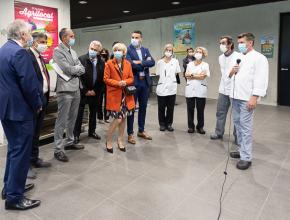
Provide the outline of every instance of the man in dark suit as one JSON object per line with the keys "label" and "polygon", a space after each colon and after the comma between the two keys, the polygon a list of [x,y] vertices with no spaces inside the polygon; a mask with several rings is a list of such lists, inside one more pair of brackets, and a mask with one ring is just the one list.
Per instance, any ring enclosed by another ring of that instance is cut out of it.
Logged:
{"label": "man in dark suit", "polygon": [[[145,131],[145,125],[146,111],[149,94],[149,90],[151,82],[149,72],[149,68],[154,66],[155,62],[148,49],[141,46],[142,40],[142,31],[134,31],[131,36],[131,44],[129,45],[126,58],[131,62],[132,67],[134,75],[134,82],[137,89],[135,96],[135,102],[137,99],[139,104],[138,123],[138,131],[137,136],[148,140],[152,140],[152,137],[148,135]],[[133,127],[134,123],[134,114],[127,117],[127,123],[128,143],[135,144],[136,142],[133,135],[134,131]]]}
{"label": "man in dark suit", "polygon": [[89,106],[89,123],[88,136],[98,140],[102,138],[95,132],[96,126],[96,116],[98,107],[103,105],[100,103],[102,92],[105,86],[103,81],[104,73],[104,63],[100,56],[100,52],[102,49],[102,44],[98,41],[92,41],[89,46],[89,52],[79,57],[80,62],[85,68],[85,73],[80,77],[81,83],[81,97],[78,114],[74,130],[75,143],[79,143],[79,136],[80,136],[83,117],[85,106],[87,103]]}
{"label": "man in dark suit", "polygon": [[[39,84],[40,95],[41,95],[43,105],[42,106],[42,110],[35,118],[35,128],[31,156],[31,166],[38,168],[49,167],[52,165],[48,162],[46,162],[39,158],[39,140],[40,132],[45,115],[48,103],[49,98],[50,84],[50,80],[48,71],[46,68],[44,59],[41,55],[47,48],[47,37],[44,33],[38,32],[32,33],[33,41],[33,46],[28,49],[28,53],[30,54],[36,74]],[[36,174],[32,169],[28,174],[28,178],[36,178]]]}
{"label": "man in dark suit", "polygon": [[8,26],[8,40],[0,49],[0,117],[3,128],[8,141],[8,148],[4,181],[4,187],[2,191],[2,199],[6,199],[5,204],[5,209],[12,210],[24,210],[36,207],[40,205],[40,200],[31,200],[24,197],[24,192],[32,188],[35,185],[25,185],[28,171],[30,164],[30,158],[34,129],[34,116],[42,110],[42,104],[37,77],[29,53],[23,48],[32,43],[30,32],[25,22],[20,20],[16,20]]}

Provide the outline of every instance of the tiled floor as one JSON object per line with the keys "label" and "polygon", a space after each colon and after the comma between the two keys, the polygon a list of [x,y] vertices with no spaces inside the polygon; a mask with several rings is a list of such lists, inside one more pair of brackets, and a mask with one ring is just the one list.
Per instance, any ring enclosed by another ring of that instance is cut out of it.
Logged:
{"label": "tiled floor", "polygon": [[[223,171],[225,165],[227,152],[227,137],[222,141],[212,141],[208,138],[215,126],[215,118],[216,102],[211,100],[207,103],[205,116],[206,120],[205,127],[207,135],[187,134],[185,100],[179,96],[175,110],[174,126],[176,130],[172,133],[159,131],[157,119],[157,105],[155,97],[151,101],[148,107],[147,130],[153,137],[153,141],[138,140],[137,146],[127,145],[127,153],[120,152],[116,147],[113,156],[104,151],[104,136],[108,125],[97,125],[97,132],[103,136],[102,141],[89,140],[84,133],[81,140],[86,147],[84,151],[68,152],[70,163],[62,163],[53,159],[52,145],[41,147],[41,157],[52,162],[53,167],[45,170],[37,169],[38,178],[33,181],[36,185],[35,189],[28,193],[28,197],[41,199],[42,203],[40,207],[26,212],[5,212],[3,202],[0,209],[0,220],[11,220],[108,220],[112,219],[121,220],[157,219],[184,220],[212,220],[217,219],[219,208],[219,195],[224,176]],[[258,106],[255,116],[254,143],[254,154],[253,165],[248,171],[240,171],[235,168],[236,160],[230,159],[228,174],[223,202],[222,220],[290,220],[290,212],[290,108],[280,107]],[[3,176],[5,160],[5,148],[1,147],[0,152],[0,175]]]}

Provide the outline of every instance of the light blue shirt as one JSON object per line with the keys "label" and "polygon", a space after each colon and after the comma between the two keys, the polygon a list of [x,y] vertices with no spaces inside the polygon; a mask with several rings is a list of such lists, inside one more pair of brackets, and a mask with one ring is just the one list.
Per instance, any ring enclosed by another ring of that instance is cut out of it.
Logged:
{"label": "light blue shirt", "polygon": [[[142,53],[140,48],[136,48],[136,51],[140,60],[143,61]],[[145,73],[143,72],[139,72],[139,76],[145,76]]]}

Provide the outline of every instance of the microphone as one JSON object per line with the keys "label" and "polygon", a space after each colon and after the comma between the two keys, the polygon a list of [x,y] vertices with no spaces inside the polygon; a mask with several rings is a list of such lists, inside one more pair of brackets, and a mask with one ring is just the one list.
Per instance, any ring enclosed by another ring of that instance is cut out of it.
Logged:
{"label": "microphone", "polygon": [[236,61],[237,65],[239,65],[241,61],[241,59],[237,59]]}

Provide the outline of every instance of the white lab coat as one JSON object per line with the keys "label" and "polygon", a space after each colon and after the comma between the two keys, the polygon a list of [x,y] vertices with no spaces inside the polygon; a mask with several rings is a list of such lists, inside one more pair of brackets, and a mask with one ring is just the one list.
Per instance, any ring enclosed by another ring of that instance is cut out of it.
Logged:
{"label": "white lab coat", "polygon": [[249,101],[252,95],[255,95],[261,97],[265,97],[268,84],[269,70],[269,66],[268,61],[266,57],[260,53],[254,50],[253,50],[244,55],[241,59],[240,68],[237,74],[232,77],[232,83],[230,97],[236,99],[245,101]]}
{"label": "white lab coat", "polygon": [[196,66],[194,62],[194,60],[187,65],[187,73],[195,74],[199,74],[203,72],[205,72],[207,76],[204,80],[188,79],[187,78],[187,83],[185,89],[185,97],[188,98],[196,97],[201,98],[206,98],[207,96],[207,77],[210,77],[210,72],[208,63],[202,61],[199,65]]}
{"label": "white lab coat", "polygon": [[229,56],[226,56],[223,54],[219,56],[219,62],[221,73],[221,78],[219,88],[219,93],[229,96],[231,91],[231,78],[229,78],[229,75],[232,69],[237,63],[237,59],[242,59],[243,54],[242,54],[235,51]]}
{"label": "white lab coat", "polygon": [[181,72],[180,66],[178,60],[174,58],[170,58],[172,59],[167,63],[162,59],[159,60],[157,64],[156,71],[156,75],[159,75],[159,79],[158,84],[156,90],[157,95],[160,96],[165,96],[176,95],[177,91],[177,87],[176,74]]}

